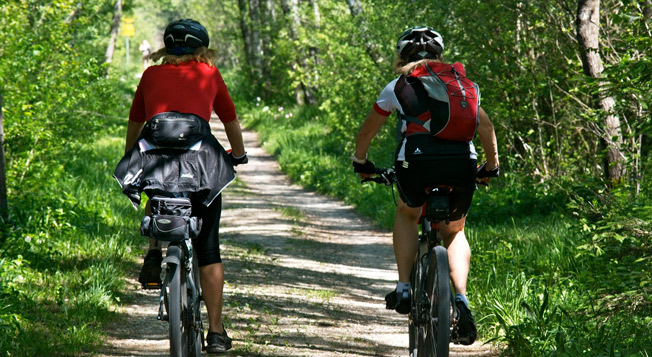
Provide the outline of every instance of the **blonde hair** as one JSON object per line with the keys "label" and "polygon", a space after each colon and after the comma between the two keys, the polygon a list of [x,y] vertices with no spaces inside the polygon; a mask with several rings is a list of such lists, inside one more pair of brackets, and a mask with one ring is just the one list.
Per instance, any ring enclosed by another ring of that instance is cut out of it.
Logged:
{"label": "blonde hair", "polygon": [[217,56],[215,51],[204,46],[198,48],[191,54],[176,55],[167,53],[167,48],[162,48],[154,52],[150,55],[150,59],[154,62],[156,62],[160,59],[162,60],[161,64],[171,64],[176,65],[191,61],[195,61],[208,64],[209,66],[214,67]]}
{"label": "blonde hair", "polygon": [[424,59],[413,62],[411,62],[407,59],[403,58],[398,58],[394,63],[394,69],[397,73],[402,74],[408,75],[418,67],[427,63],[434,62],[442,63],[444,58],[440,55],[438,59]]}

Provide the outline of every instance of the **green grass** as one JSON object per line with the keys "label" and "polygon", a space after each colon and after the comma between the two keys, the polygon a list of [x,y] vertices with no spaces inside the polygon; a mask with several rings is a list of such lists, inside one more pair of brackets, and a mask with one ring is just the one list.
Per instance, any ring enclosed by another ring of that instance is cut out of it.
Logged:
{"label": "green grass", "polygon": [[329,302],[333,298],[337,297],[340,294],[332,290],[316,289],[291,289],[290,292],[294,295],[300,295],[319,300],[323,302]]}
{"label": "green grass", "polygon": [[128,200],[120,191],[117,182],[110,176],[122,153],[123,140],[119,138],[117,126],[109,126],[106,134],[88,137],[86,143],[68,143],[69,155],[61,156],[51,165],[62,170],[48,170],[46,166],[34,165],[33,177],[47,176],[46,185],[39,191],[27,193],[23,196],[11,195],[11,211],[0,254],[0,350],[13,355],[50,355],[54,351],[61,355],[77,355],[94,351],[102,344],[101,325],[110,319],[124,287],[124,276],[128,264],[140,252],[138,248],[143,242],[136,232],[138,217]]}
{"label": "green grass", "polygon": [[292,220],[296,222],[299,222],[305,220],[305,214],[300,210],[296,208],[287,206],[282,206],[284,207],[280,207],[276,208],[281,214],[284,217]]}

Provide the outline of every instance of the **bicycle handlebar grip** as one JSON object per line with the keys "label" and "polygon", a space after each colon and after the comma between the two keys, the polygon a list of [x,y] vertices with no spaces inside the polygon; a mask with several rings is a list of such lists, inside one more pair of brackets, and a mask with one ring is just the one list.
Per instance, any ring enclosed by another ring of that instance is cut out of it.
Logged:
{"label": "bicycle handlebar grip", "polygon": [[371,174],[375,174],[376,172],[376,168],[373,162],[369,161],[371,160],[365,160],[367,161],[363,164],[357,163],[358,162],[353,162],[352,164],[354,168],[354,172],[356,173]]}
{"label": "bicycle handlebar grip", "polygon": [[486,167],[486,162],[483,163],[483,164],[478,167],[476,177],[478,178],[495,177],[499,177],[500,171],[499,167],[495,167],[495,168],[491,170],[487,170]]}

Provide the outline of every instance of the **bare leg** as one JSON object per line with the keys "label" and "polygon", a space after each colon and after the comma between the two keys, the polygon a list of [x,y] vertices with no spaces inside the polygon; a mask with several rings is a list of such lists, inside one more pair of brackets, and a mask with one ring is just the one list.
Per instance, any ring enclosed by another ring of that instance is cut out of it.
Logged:
{"label": "bare leg", "polygon": [[396,212],[393,235],[393,244],[398,270],[398,280],[401,282],[409,282],[411,270],[416,254],[418,246],[418,221],[421,211],[421,207],[415,208],[409,207],[399,198],[398,206]]}
{"label": "bare leg", "polygon": [[200,277],[202,289],[202,293],[207,309],[209,321],[209,331],[214,332],[223,333],[222,318],[223,289],[224,283],[224,272],[222,263],[216,263],[201,267],[200,268]]}
{"label": "bare leg", "polygon": [[465,217],[459,220],[451,222],[448,224],[440,223],[440,232],[444,240],[444,244],[447,248],[449,260],[450,274],[456,293],[466,295],[467,282],[470,265],[470,259],[471,253],[470,248],[464,232]]}

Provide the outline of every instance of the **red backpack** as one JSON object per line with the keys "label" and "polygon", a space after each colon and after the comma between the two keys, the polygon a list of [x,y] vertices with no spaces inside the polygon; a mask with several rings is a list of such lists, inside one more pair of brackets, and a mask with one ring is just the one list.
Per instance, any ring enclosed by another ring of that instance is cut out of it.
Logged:
{"label": "red backpack", "polygon": [[465,70],[461,63],[448,64],[436,62],[431,62],[417,68],[409,75],[402,75],[397,82],[395,88],[395,93],[404,113],[399,118],[422,126],[432,135],[440,139],[456,141],[471,141],[475,136],[479,121],[480,93],[479,86],[467,78]]}

